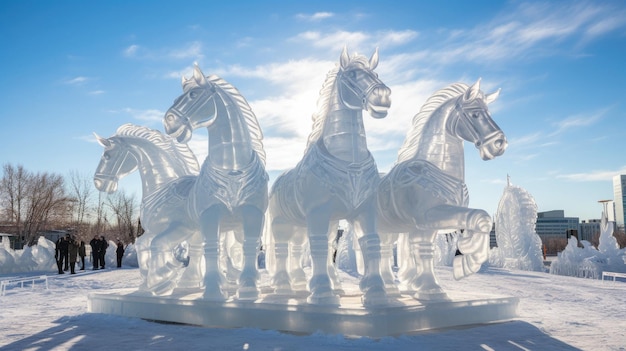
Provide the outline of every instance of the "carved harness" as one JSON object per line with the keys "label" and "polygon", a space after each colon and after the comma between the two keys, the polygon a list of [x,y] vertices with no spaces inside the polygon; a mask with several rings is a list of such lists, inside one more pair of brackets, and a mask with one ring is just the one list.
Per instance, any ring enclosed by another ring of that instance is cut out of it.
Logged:
{"label": "carved harness", "polygon": [[[244,168],[236,171],[212,168],[210,162],[206,161],[204,162],[194,190],[191,194],[188,209],[193,218],[198,218],[201,212],[217,203],[222,203],[230,211],[246,203],[252,204],[264,210],[267,203],[267,184],[269,177],[260,161],[256,152],[254,152],[252,161]],[[263,194],[259,194],[259,189],[264,189]]]}
{"label": "carved harness", "polygon": [[[316,143],[304,157],[299,168],[297,178],[302,179],[307,176],[313,175],[320,183],[323,187],[340,199],[347,209],[356,209],[373,196],[376,192],[380,179],[375,161],[372,155],[368,151],[368,157],[362,161],[353,163],[348,163],[333,156],[325,147],[321,138]],[[301,194],[301,191],[296,191],[296,194]],[[297,202],[301,204],[302,200]]]}
{"label": "carved harness", "polygon": [[418,160],[409,160],[395,166],[382,180],[380,184],[378,196],[378,214],[388,223],[395,223],[406,219],[411,218],[410,209],[404,209],[402,204],[398,204],[396,198],[397,194],[403,194],[415,192],[414,188],[418,187],[429,192],[431,197],[439,200],[443,203],[463,207],[467,207],[469,202],[469,194],[465,183],[461,180],[446,173],[429,161],[416,159]]}

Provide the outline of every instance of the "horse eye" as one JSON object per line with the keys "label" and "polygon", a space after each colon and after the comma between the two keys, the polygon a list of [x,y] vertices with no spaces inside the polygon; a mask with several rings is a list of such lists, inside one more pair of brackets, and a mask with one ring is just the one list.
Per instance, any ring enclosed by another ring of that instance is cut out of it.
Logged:
{"label": "horse eye", "polygon": [[192,99],[196,98],[197,94],[195,91],[191,91],[189,94],[189,97]]}
{"label": "horse eye", "polygon": [[475,119],[479,117],[479,114],[476,112],[472,113],[472,118],[476,118]]}
{"label": "horse eye", "polygon": [[105,160],[109,160],[110,159],[110,155],[107,153],[106,152],[103,156],[103,157]]}

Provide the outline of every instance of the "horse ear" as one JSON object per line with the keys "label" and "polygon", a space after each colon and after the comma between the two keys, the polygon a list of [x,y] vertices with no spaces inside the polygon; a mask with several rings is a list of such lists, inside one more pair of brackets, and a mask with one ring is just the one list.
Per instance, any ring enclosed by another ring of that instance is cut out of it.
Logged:
{"label": "horse ear", "polygon": [[486,104],[490,104],[491,103],[497,99],[500,93],[501,89],[499,89],[495,92],[490,94],[485,95],[484,100]]}
{"label": "horse ear", "polygon": [[206,85],[206,79],[203,73],[197,64],[195,64],[194,67],[194,72],[193,74],[196,81],[198,85]]}
{"label": "horse ear", "polygon": [[107,139],[99,136],[99,135],[94,132],[95,133],[93,133],[96,138],[97,142],[103,147],[107,148],[111,146],[111,142]]}
{"label": "horse ear", "polygon": [[379,56],[378,49],[377,47],[374,53],[373,53],[371,58],[370,59],[370,69],[373,70],[377,67],[379,60]]}
{"label": "horse ear", "polygon": [[348,51],[346,46],[344,46],[344,47],[341,54],[340,59],[341,68],[344,69],[348,66],[349,62],[349,56]]}
{"label": "horse ear", "polygon": [[471,101],[477,98],[478,95],[480,91],[480,84],[481,78],[479,78],[476,83],[475,83],[470,87],[469,87],[464,96],[464,100],[467,101]]}

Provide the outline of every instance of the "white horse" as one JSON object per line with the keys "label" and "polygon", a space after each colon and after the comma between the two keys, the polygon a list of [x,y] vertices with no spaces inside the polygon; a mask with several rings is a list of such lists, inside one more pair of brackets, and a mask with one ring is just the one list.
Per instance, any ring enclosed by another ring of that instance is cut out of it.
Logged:
{"label": "white horse", "polygon": [[[345,47],[340,58],[340,65],[329,72],[322,88],[318,102],[319,111],[313,116],[313,126],[303,158],[295,168],[277,178],[271,190],[269,202],[269,226],[273,237],[276,260],[273,284],[278,294],[288,294],[292,292],[292,280],[298,272],[289,268],[289,245],[297,250],[308,241],[312,258],[312,276],[308,283],[310,294],[307,301],[312,304],[339,305],[339,298],[334,291],[327,267],[329,235],[334,235],[337,221],[344,218],[358,228],[360,245],[367,256],[366,271],[360,285],[363,295],[363,303],[367,305],[385,303],[387,299],[380,273],[380,244],[376,222],[376,189],[380,179],[375,161],[367,148],[362,112],[366,109],[373,118],[384,118],[390,105],[390,89],[381,82],[374,70],[378,63],[378,50],[368,59],[361,55],[349,56]],[[305,275],[300,271],[300,278]]]}
{"label": "white horse", "polygon": [[165,236],[173,232],[185,233],[181,236],[184,240],[198,231],[197,226],[192,224],[184,209],[187,195],[199,172],[199,166],[194,154],[185,144],[180,144],[170,137],[155,130],[130,124],[126,124],[119,127],[113,137],[105,138],[96,135],[96,140],[105,148],[94,175],[94,182],[97,189],[109,193],[115,192],[120,179],[135,171],[139,172],[142,185],[142,195],[140,216],[145,233],[137,239],[136,246],[142,282],[141,290],[147,290],[156,294],[164,294],[174,288],[174,269],[169,272],[161,270],[159,265],[174,264],[176,260],[172,252],[170,257],[152,265],[149,263],[151,259],[150,246],[153,238],[158,235]]}
{"label": "white horse", "polygon": [[205,77],[196,65],[192,79],[183,79],[183,93],[166,112],[164,122],[166,132],[181,142],[188,142],[196,128],[206,127],[208,132],[208,155],[203,164],[197,181],[192,187],[186,208],[193,222],[199,224],[203,238],[204,268],[204,299],[223,300],[228,296],[224,290],[224,278],[219,269],[218,256],[220,234],[233,230],[243,244],[243,267],[237,283],[237,299],[254,300],[258,297],[256,259],[258,242],[261,236],[268,199],[268,176],[265,170],[265,155],[262,142],[262,133],[257,120],[247,102],[233,86],[215,75]]}
{"label": "white horse", "polygon": [[474,144],[483,160],[490,160],[504,153],[507,145],[506,137],[490,116],[487,105],[498,97],[499,91],[485,95],[480,89],[480,80],[470,87],[462,83],[453,84],[434,93],[426,102],[414,118],[395,165],[382,179],[378,188],[378,209],[379,227],[385,248],[383,252],[383,275],[387,284],[393,275],[391,271],[391,246],[398,237],[398,233],[405,233],[398,243],[399,278],[401,290],[412,292],[417,300],[437,300],[448,298],[439,285],[434,274],[433,244],[438,231],[464,229],[457,245],[463,255],[456,256],[453,262],[454,278],[459,279],[476,272],[488,257],[489,247],[489,233],[492,227],[491,217],[485,210],[468,208],[469,195],[464,180],[464,140]]}

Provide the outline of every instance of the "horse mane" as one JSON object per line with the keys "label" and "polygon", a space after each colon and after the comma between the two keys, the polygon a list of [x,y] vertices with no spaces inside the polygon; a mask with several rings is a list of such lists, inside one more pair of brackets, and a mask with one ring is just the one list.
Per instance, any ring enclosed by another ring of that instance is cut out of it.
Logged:
{"label": "horse mane", "polygon": [[206,78],[223,91],[229,95],[236,104],[244,119],[248,127],[248,129],[251,139],[251,144],[253,149],[257,154],[264,166],[266,160],[266,156],[262,142],[263,138],[262,130],[254,113],[246,100],[237,89],[225,80],[215,75],[212,75]]}
{"label": "horse mane", "polygon": [[[307,146],[304,153],[306,153],[309,149],[319,138],[322,133],[325,117],[327,116],[330,103],[331,92],[335,85],[337,76],[340,68],[339,63],[337,66],[328,72],[317,102],[318,110],[312,117],[313,122],[312,131],[309,136],[307,142]],[[349,66],[357,64],[365,67],[369,67],[369,60],[365,56],[355,53],[350,58]]]}
{"label": "horse mane", "polygon": [[158,131],[142,126],[127,123],[118,128],[115,136],[122,136],[143,139],[150,142],[167,153],[173,152],[179,157],[174,157],[175,160],[181,160],[185,167],[189,170],[190,174],[198,174],[200,169],[196,156],[191,150],[187,144],[175,142],[171,137]]}
{"label": "horse mane", "polygon": [[323,130],[323,126],[324,122],[330,102],[331,93],[335,83],[337,75],[339,71],[339,65],[328,72],[324,83],[323,83],[317,103],[318,111],[312,115],[313,124],[311,133],[308,138],[305,154],[309,149],[319,138]]}
{"label": "horse mane", "polygon": [[403,144],[398,153],[398,158],[396,163],[400,163],[413,158],[417,151],[419,142],[424,126],[431,116],[433,112],[446,102],[453,98],[457,97],[466,92],[469,86],[463,83],[454,83],[449,86],[439,90],[429,97],[420,110],[413,118],[411,128],[407,134]]}

